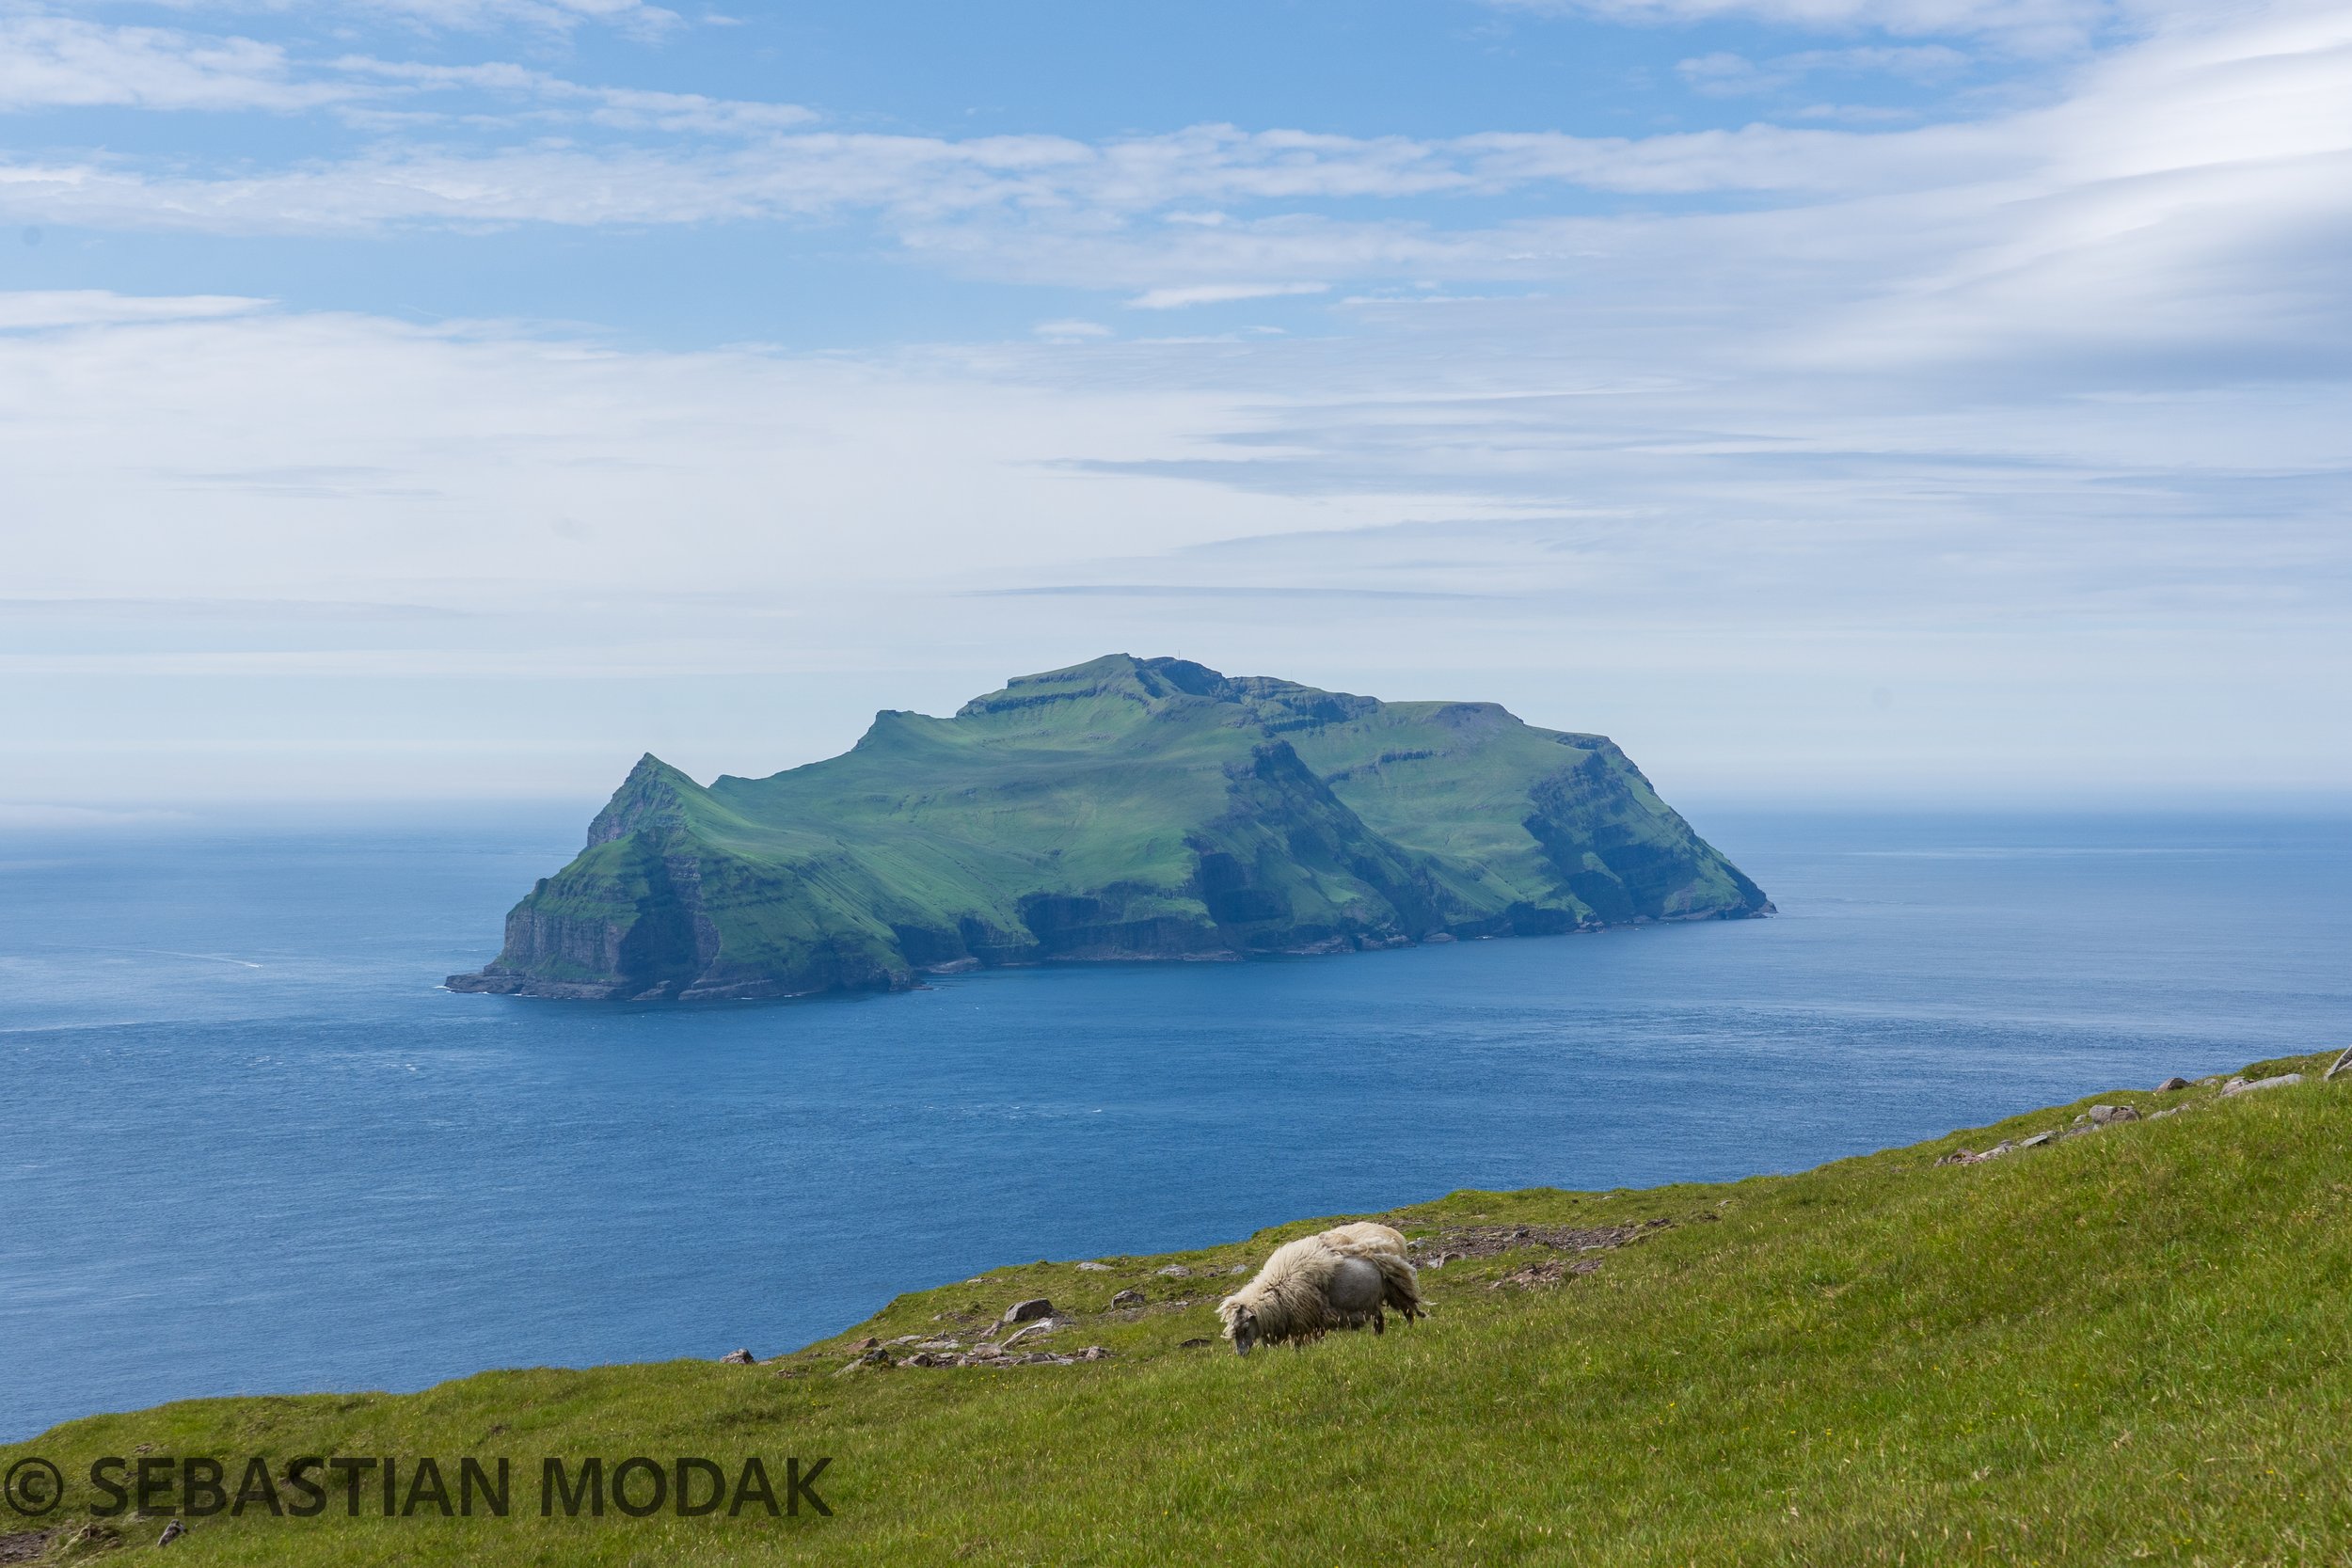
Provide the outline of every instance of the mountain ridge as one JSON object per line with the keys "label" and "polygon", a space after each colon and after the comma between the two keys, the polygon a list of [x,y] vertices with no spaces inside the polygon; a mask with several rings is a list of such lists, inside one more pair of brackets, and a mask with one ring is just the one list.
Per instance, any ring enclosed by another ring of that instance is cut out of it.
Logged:
{"label": "mountain ridge", "polygon": [[497,960],[446,982],[453,990],[593,999],[705,1000],[911,988],[922,973],[1052,961],[1239,958],[1771,912],[1763,892],[1688,827],[1607,737],[1535,728],[1493,703],[1391,703],[1267,677],[1230,677],[1192,661],[1118,655],[1012,680],[943,718],[885,709],[848,752],[755,780],[723,774],[707,787],[646,752],[592,822],[580,855],[516,905]]}

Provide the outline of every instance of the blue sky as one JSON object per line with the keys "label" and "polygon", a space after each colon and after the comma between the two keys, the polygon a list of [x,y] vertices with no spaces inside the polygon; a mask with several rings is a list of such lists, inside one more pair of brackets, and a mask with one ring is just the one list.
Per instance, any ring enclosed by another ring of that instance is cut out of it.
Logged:
{"label": "blue sky", "polygon": [[1613,733],[1672,792],[1968,800],[2342,793],[2352,781],[2347,681],[2352,5],[1987,0],[1406,0],[1138,8],[1033,4],[659,8],[628,0],[370,0],[127,5],[0,2],[0,809],[38,814],[249,796],[595,795],[647,746],[697,772],[763,771],[839,750],[878,706],[943,709],[1010,674],[1125,647],[1390,695],[1494,696],[1539,722]]}

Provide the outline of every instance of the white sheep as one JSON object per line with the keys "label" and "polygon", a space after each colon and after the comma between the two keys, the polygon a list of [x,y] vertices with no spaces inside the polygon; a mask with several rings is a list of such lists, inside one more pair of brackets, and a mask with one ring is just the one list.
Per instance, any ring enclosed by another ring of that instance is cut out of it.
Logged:
{"label": "white sheep", "polygon": [[1218,1304],[1218,1313],[1238,1354],[1247,1354],[1257,1343],[1309,1342],[1334,1329],[1356,1329],[1369,1323],[1377,1334],[1385,1329],[1384,1307],[1396,1307],[1409,1321],[1427,1312],[1402,1236],[1386,1227],[1359,1223],[1297,1240],[1279,1247],[1249,1283]]}
{"label": "white sheep", "polygon": [[[1370,1259],[1382,1268],[1385,1306],[1400,1312],[1409,1323],[1429,1313],[1429,1307],[1419,1292],[1417,1275],[1411,1264],[1407,1243],[1401,1231],[1376,1222],[1366,1221],[1339,1226],[1321,1233],[1320,1239],[1336,1250]],[[1385,1326],[1375,1319],[1375,1333]]]}

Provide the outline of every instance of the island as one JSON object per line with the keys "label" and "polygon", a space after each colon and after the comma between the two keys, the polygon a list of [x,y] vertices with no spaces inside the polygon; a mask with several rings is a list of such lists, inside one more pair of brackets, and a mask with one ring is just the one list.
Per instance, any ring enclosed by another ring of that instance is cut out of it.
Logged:
{"label": "island", "polygon": [[451,990],[579,999],[686,1002],[910,989],[925,974],[1057,960],[1216,960],[1384,948],[1485,937],[1557,934],[1650,922],[1748,918],[1772,912],[1765,894],[1661,800],[1638,768],[1607,737],[1535,728],[1491,702],[1383,702],[1265,677],[1232,677],[1183,659],[1116,655],[1012,681],[946,718],[885,710],[847,753],[757,780],[723,776],[706,787],[648,753],[590,825],[584,850],[507,915],[503,951],[481,972],[448,977]]}

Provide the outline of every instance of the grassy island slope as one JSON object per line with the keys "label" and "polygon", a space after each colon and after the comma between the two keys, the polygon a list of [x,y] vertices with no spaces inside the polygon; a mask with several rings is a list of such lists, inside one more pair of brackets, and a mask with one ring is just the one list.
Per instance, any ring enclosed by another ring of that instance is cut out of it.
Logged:
{"label": "grassy island slope", "polygon": [[[416,1394],[209,1400],[74,1422],[0,1452],[0,1467],[39,1453],[77,1478],[97,1454],[300,1454],[828,1455],[826,1519],[539,1518],[524,1481],[511,1519],[204,1519],[174,1548],[187,1563],[2322,1563],[2352,1559],[2352,1082],[2319,1083],[2323,1056],[2249,1070],[2303,1070],[2304,1084],[2224,1099],[2213,1087],[2099,1097],[2151,1117],[1967,1165],[1936,1163],[1956,1149],[2070,1127],[2089,1102],[1788,1177],[1614,1194],[1466,1193],[1387,1216],[1454,1260],[1424,1274],[1438,1314],[1419,1327],[1238,1359],[1209,1338],[1223,1273],[1319,1220],[1176,1258],[1113,1259],[1108,1273],[1041,1262],[902,1297],[851,1333],[760,1366],[697,1363],[489,1373]],[[964,1334],[1020,1297],[1043,1294],[1076,1316],[1046,1343],[1109,1347],[1109,1360],[1004,1370],[847,1367],[865,1337]],[[53,1561],[153,1540],[160,1521],[86,1523],[90,1491],[72,1483]]]}
{"label": "grassy island slope", "polygon": [[1740,917],[1769,910],[1764,895],[1662,802],[1623,752],[1604,737],[1539,730],[1488,703],[1383,703],[1264,678],[1229,678],[1193,663],[1117,656],[1015,681],[945,719],[886,711],[845,755],[757,780],[722,776],[707,788],[648,754],[596,818],[581,856],[515,907],[498,960],[453,989],[593,998],[703,999],[909,987],[923,970],[1076,959],[1212,958],[1388,946],[1436,938],[1559,932],[1643,920]]}

